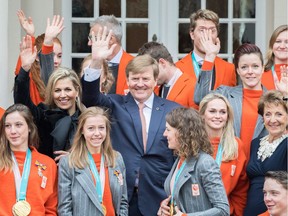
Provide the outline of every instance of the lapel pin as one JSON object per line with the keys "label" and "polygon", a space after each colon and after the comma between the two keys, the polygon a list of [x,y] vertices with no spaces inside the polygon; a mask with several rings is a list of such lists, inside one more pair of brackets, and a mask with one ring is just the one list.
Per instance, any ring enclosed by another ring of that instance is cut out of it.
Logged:
{"label": "lapel pin", "polygon": [[37,166],[38,170],[38,175],[41,177],[43,177],[43,175],[42,171],[46,170],[47,166],[46,168],[46,165],[42,164],[37,160],[36,159],[35,165]]}
{"label": "lapel pin", "polygon": [[114,174],[117,178],[120,185],[122,186],[123,184],[123,177],[122,173],[118,170],[116,170],[115,169]]}

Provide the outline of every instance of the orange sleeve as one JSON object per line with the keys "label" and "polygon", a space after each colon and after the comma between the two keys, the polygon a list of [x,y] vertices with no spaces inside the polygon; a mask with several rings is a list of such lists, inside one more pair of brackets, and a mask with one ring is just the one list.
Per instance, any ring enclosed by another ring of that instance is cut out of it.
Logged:
{"label": "orange sleeve", "polygon": [[205,71],[209,70],[212,70],[214,66],[214,62],[204,61],[203,65],[202,66],[201,70],[207,70]]}
{"label": "orange sleeve", "polygon": [[53,52],[53,45],[49,46],[45,45],[44,44],[43,42],[42,49],[42,54],[49,54]]}

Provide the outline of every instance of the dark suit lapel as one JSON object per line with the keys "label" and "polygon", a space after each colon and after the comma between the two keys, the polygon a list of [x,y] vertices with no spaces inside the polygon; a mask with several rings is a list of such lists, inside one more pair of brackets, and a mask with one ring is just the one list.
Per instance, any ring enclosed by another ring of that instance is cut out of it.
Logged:
{"label": "dark suit lapel", "polygon": [[[143,153],[144,150],[143,145],[142,133],[141,122],[139,111],[139,109],[135,101],[131,95],[130,92],[125,98],[125,103],[124,105],[129,114],[130,114],[134,127],[133,127],[135,131],[138,141],[137,145],[135,142],[135,144],[136,148],[140,151],[139,152]],[[133,132],[130,133],[133,134]]]}
{"label": "dark suit lapel", "polygon": [[97,197],[96,188],[93,182],[92,177],[90,171],[88,167],[84,168],[86,169],[75,169],[76,174],[76,178],[77,180],[89,197],[94,205],[100,210],[98,211],[102,211],[102,208],[100,203]]}
{"label": "dark suit lapel", "polygon": [[146,152],[148,152],[152,145],[155,139],[155,137],[160,127],[160,123],[161,125],[162,121],[165,121],[164,110],[164,101],[162,98],[158,97],[155,94],[154,98],[151,116],[149,128],[148,133],[148,137],[146,149]]}

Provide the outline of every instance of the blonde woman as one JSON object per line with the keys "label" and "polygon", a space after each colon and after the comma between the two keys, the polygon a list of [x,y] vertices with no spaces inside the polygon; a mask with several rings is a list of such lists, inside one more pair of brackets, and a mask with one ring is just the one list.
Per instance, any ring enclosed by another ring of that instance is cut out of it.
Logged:
{"label": "blonde woman", "polygon": [[203,98],[200,104],[199,109],[200,114],[204,120],[206,130],[214,150],[213,156],[220,168],[223,182],[229,202],[230,208],[230,215],[242,216],[246,203],[247,193],[249,184],[246,172],[246,168],[247,158],[244,152],[242,141],[234,136],[234,132],[233,123],[234,119],[233,110],[228,100],[223,95],[216,93],[210,93]]}
{"label": "blonde woman", "polygon": [[31,37],[29,36],[24,37],[20,46],[21,51],[20,53],[22,65],[19,74],[15,80],[14,97],[14,102],[24,104],[28,106],[32,112],[39,132],[40,140],[39,152],[49,156],[57,161],[58,161],[61,156],[67,154],[67,152],[70,148],[75,131],[77,127],[78,117],[83,109],[80,98],[82,90],[79,78],[75,72],[71,69],[59,67],[51,74],[46,89],[45,103],[41,103],[37,106],[31,101],[29,89],[29,85],[30,79],[29,75],[32,63],[35,61],[36,56],[36,52],[33,53]]}
{"label": "blonde woman", "polygon": [[117,215],[128,215],[128,206],[125,167],[121,154],[113,150],[110,137],[110,124],[107,113],[102,108],[96,107],[90,107],[81,114],[79,118],[79,124],[71,150],[71,153],[60,160],[59,167],[59,184],[58,188],[59,194],[59,200],[58,211],[59,215],[96,215],[100,216],[104,215],[108,216]]}
{"label": "blonde woman", "polygon": [[[287,44],[288,36],[288,24],[283,24],[285,25],[281,25],[274,30],[271,36],[269,43],[269,47],[267,53],[267,61],[265,65],[265,69],[262,78],[262,84],[269,90],[273,89],[277,89],[280,90],[281,86],[279,86],[279,81],[282,79],[286,79],[286,74],[288,70],[288,42]],[[287,87],[286,85],[286,89],[287,91]]]}

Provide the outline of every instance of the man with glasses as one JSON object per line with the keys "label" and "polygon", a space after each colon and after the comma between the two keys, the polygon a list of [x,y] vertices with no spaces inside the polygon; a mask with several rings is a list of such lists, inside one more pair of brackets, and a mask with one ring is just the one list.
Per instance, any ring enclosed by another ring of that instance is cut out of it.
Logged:
{"label": "man with glasses", "polygon": [[115,81],[110,90],[109,93],[114,93],[123,95],[128,93],[128,88],[126,82],[125,70],[126,66],[133,56],[124,51],[121,44],[122,36],[122,28],[120,22],[116,19],[114,15],[103,15],[96,18],[90,25],[90,32],[88,38],[88,45],[91,46],[92,44],[91,37],[91,32],[94,31],[97,40],[97,34],[100,28],[104,28],[105,25],[108,31],[112,30],[112,36],[109,42],[110,47],[115,44],[115,48],[110,56],[107,57],[106,61],[108,62],[108,66],[112,73],[115,79]]}

